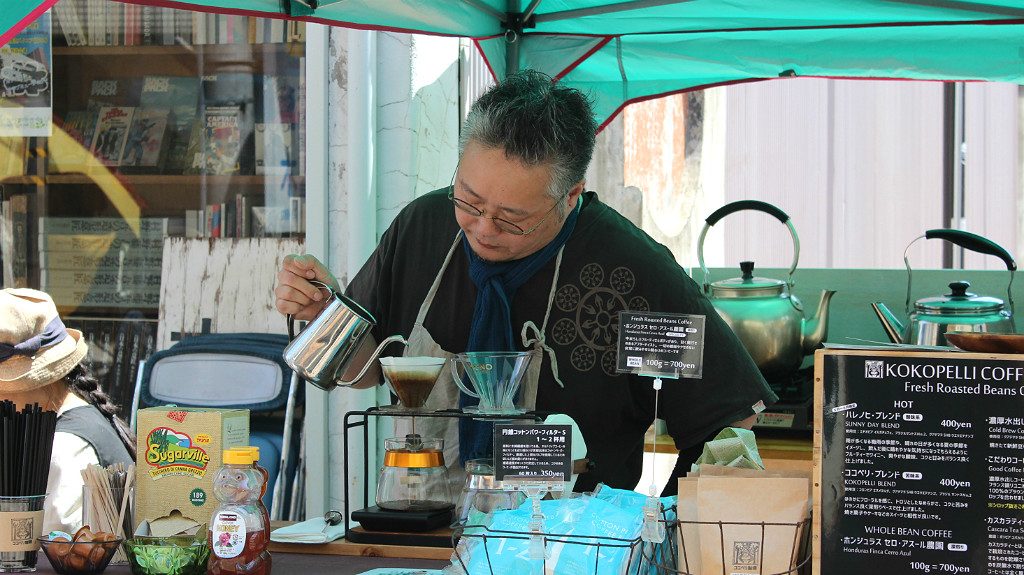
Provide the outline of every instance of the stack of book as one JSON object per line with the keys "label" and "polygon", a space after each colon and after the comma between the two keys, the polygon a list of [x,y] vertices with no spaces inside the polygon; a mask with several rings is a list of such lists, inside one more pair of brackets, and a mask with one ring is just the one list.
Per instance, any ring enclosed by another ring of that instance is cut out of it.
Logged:
{"label": "stack of book", "polygon": [[183,234],[183,220],[176,218],[143,218],[131,222],[118,218],[84,218],[40,217],[38,222],[41,277],[41,289],[48,292],[59,304],[82,307],[142,308],[159,306],[163,238]]}

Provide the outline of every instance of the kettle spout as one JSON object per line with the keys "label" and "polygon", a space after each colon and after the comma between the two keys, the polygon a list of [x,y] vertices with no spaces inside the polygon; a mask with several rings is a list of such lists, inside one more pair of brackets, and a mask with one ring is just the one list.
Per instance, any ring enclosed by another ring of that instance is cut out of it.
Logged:
{"label": "kettle spout", "polygon": [[871,304],[879,320],[882,324],[884,330],[892,343],[900,344],[904,343],[902,337],[904,326],[884,304],[880,302],[876,302]]}
{"label": "kettle spout", "polygon": [[812,317],[807,320],[803,325],[801,342],[803,354],[806,355],[811,353],[826,339],[828,330],[829,308],[830,301],[832,297],[836,292],[833,290],[823,290],[821,294],[817,308]]}

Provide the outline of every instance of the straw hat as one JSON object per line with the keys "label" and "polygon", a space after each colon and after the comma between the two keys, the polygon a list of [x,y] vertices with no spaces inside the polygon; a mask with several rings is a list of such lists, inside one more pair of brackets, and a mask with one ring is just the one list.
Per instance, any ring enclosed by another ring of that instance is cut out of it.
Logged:
{"label": "straw hat", "polygon": [[85,357],[88,347],[80,331],[65,328],[59,317],[56,307],[48,294],[33,289],[5,289],[0,292],[0,394],[25,392],[47,385],[64,377]]}

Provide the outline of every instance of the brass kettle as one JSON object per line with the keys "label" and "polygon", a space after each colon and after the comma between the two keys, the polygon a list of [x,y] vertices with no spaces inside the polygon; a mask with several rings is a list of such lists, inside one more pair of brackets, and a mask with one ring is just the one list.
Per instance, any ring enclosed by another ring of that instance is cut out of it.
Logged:
{"label": "brass kettle", "polygon": [[[908,274],[906,304],[906,326],[880,301],[871,304],[887,335],[893,343],[936,346],[948,346],[945,333],[957,331],[1001,333],[1015,333],[1011,288],[1016,266],[1014,259],[1004,248],[984,237],[969,232],[952,229],[932,229],[911,241],[905,249],[904,259]],[[967,280],[949,283],[950,293],[942,295],[919,299],[911,305],[911,284],[912,274],[908,254],[910,247],[921,238],[928,239],[943,239],[969,250],[999,257],[1006,265],[1010,275],[1007,291],[1008,310],[1002,299],[989,296],[981,296],[967,291],[971,284]]]}
{"label": "brass kettle", "polygon": [[[754,200],[742,200],[722,206],[707,218],[698,240],[698,259],[703,275],[703,289],[720,315],[736,334],[762,373],[768,378],[786,377],[799,368],[804,356],[813,352],[827,336],[830,300],[836,291],[823,289],[814,314],[805,319],[803,306],[798,298],[792,294],[794,272],[799,261],[799,238],[790,218],[784,211],[770,204]],[[761,211],[775,217],[789,229],[794,245],[794,254],[787,281],[753,276],[754,262],[741,262],[742,277],[712,282],[703,258],[703,244],[708,230],[725,216],[741,210]]]}

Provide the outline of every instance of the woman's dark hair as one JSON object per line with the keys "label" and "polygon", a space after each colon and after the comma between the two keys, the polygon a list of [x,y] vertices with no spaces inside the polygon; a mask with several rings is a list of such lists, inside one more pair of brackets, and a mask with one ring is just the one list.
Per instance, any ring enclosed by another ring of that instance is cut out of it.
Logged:
{"label": "woman's dark hair", "polygon": [[100,386],[98,381],[86,363],[82,362],[77,365],[64,377],[69,389],[88,403],[96,407],[104,416],[108,418],[131,457],[136,459],[136,447],[135,438],[129,427],[118,415],[119,408]]}

